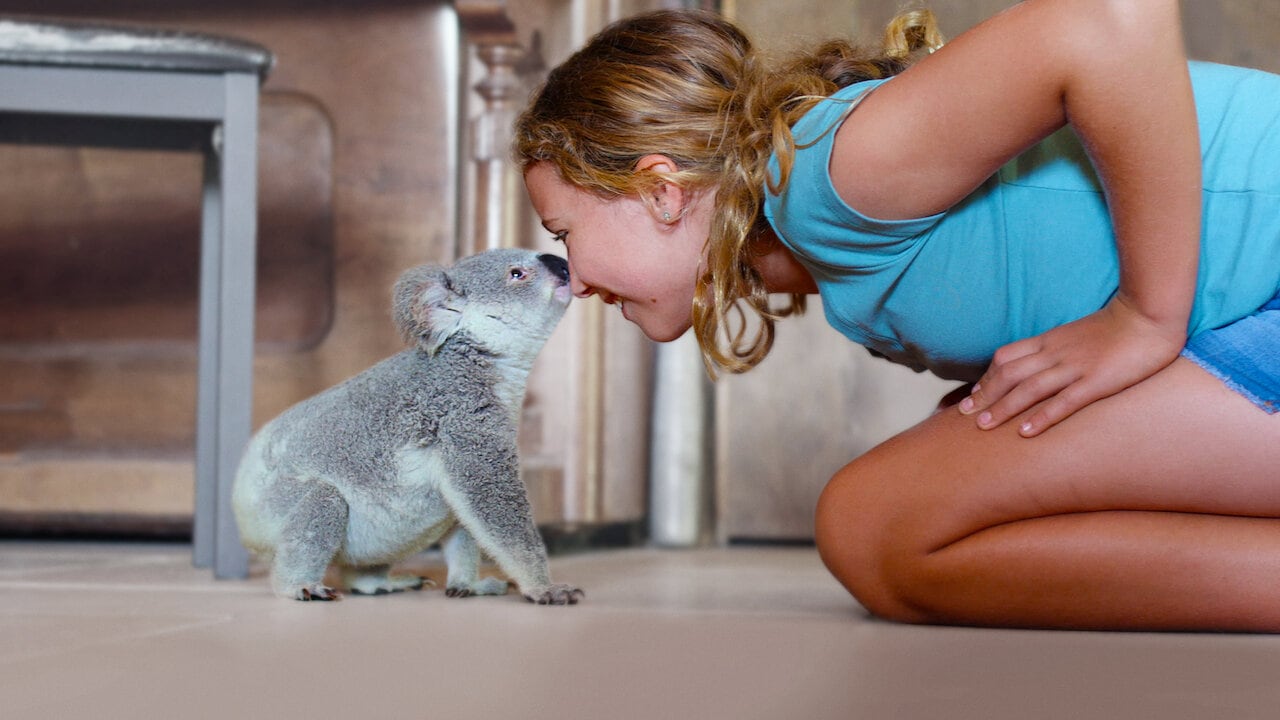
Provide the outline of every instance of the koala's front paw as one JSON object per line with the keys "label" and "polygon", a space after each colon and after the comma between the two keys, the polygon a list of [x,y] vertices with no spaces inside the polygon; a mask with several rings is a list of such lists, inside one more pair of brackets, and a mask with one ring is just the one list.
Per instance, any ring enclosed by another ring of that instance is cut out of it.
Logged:
{"label": "koala's front paw", "polygon": [[524,594],[524,596],[529,602],[544,605],[572,605],[585,598],[585,593],[581,589],[565,584],[553,584]]}
{"label": "koala's front paw", "polygon": [[302,601],[330,601],[342,599],[340,593],[329,587],[322,584],[315,584],[297,588],[293,594],[294,599]]}
{"label": "koala's front paw", "polygon": [[468,583],[458,583],[450,584],[446,589],[446,596],[451,597],[466,597],[474,595],[502,595],[506,593],[509,585],[507,581],[491,577],[481,579]]}

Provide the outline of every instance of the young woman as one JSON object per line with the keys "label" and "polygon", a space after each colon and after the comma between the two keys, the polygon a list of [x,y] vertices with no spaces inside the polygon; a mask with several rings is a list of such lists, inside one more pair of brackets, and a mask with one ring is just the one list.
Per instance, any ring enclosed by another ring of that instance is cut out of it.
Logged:
{"label": "young woman", "polygon": [[[959,403],[852,461],[831,480],[817,507],[817,547],[832,572],[872,614],[907,622],[1074,628],[1280,630],[1280,414],[1280,183],[1280,76],[1186,61],[1176,0],[1027,0],[942,46],[929,14],[911,13],[894,20],[880,55],[835,42],[782,68],[764,68],[740,30],[708,15],[666,11],[617,22],[553,72],[517,124],[517,146],[531,199],[547,230],[566,244],[575,293],[615,304],[653,340],[671,340],[693,327],[712,369],[743,372],[767,354],[776,320],[820,292],[828,321],[843,334],[891,360],[975,384]],[[770,308],[769,293],[790,294],[791,307]]]}

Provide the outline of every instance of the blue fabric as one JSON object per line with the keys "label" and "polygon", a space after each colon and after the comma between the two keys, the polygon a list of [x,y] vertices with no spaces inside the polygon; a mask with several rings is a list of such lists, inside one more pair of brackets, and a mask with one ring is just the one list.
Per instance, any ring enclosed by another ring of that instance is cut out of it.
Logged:
{"label": "blue fabric", "polygon": [[1192,337],[1182,355],[1206,370],[1264,410],[1273,414],[1280,411],[1280,295],[1254,313],[1222,328],[1204,331]]}
{"label": "blue fabric", "polygon": [[[1088,315],[1103,306],[1118,288],[1119,269],[1114,235],[1100,184],[1075,134],[1065,127],[1002,168],[971,195],[944,213],[918,219],[886,221],[868,217],[844,203],[832,186],[828,169],[835,131],[856,100],[886,80],[877,80],[846,87],[808,112],[794,127],[799,148],[790,180],[779,195],[766,192],[764,212],[775,231],[817,281],[828,322],[851,339],[892,360],[946,378],[975,381],[998,347]],[[1202,252],[1195,305],[1188,329],[1189,335],[1227,325],[1255,311],[1280,291],[1280,75],[1194,61],[1189,67],[1196,99],[1204,168]]]}

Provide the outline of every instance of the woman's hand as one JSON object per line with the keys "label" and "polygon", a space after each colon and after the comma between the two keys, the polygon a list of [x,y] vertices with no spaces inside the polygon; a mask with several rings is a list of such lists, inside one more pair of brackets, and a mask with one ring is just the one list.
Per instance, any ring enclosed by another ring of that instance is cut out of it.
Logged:
{"label": "woman's hand", "polygon": [[991,364],[969,396],[959,403],[960,413],[976,416],[978,426],[984,429],[991,429],[1035,407],[1018,428],[1023,437],[1034,437],[1089,404],[1133,386],[1170,364],[1183,348],[1186,339],[1185,328],[1169,328],[1147,318],[1118,295],[1098,312],[1044,333],[997,349]]}

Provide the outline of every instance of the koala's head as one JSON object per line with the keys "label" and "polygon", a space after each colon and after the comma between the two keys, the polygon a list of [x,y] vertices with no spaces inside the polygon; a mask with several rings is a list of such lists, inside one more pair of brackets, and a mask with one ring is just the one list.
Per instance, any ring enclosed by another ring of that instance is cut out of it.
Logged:
{"label": "koala's head", "polygon": [[394,293],[394,317],[404,337],[433,355],[452,335],[464,331],[473,343],[492,353],[503,356],[526,355],[532,359],[549,336],[571,300],[567,262],[559,257],[522,249],[499,249],[465,257],[451,267],[419,266],[406,271],[397,282]]}

